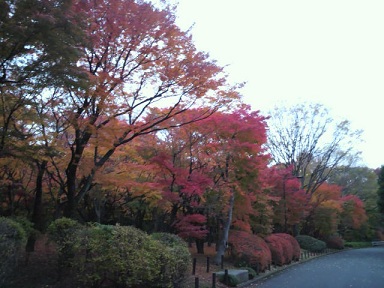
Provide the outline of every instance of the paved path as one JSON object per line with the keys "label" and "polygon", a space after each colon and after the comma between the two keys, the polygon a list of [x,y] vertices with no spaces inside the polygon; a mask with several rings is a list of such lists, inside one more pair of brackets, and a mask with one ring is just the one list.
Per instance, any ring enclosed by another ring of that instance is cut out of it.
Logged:
{"label": "paved path", "polygon": [[304,263],[292,266],[287,269],[270,276],[256,283],[251,284],[246,287],[275,288],[354,288],[384,288],[384,247],[374,247],[368,248],[349,250],[320,257]]}

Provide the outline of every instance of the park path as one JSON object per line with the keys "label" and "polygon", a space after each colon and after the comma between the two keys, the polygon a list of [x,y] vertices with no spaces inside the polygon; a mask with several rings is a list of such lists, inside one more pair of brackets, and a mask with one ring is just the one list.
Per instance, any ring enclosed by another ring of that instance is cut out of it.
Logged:
{"label": "park path", "polygon": [[284,270],[269,276],[259,281],[250,284],[244,287],[277,288],[384,288],[384,247],[374,247],[370,248],[354,249],[331,254],[311,260],[307,262],[295,265]]}

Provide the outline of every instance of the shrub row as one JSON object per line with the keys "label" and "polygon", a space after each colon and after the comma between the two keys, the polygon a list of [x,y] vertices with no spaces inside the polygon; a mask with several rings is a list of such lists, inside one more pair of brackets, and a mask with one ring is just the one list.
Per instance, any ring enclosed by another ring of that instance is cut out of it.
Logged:
{"label": "shrub row", "polygon": [[142,231],[133,227],[93,224],[84,227],[75,221],[65,218],[61,218],[52,223],[48,229],[49,237],[57,243],[59,255],[59,272],[63,269],[69,269],[85,287],[176,287],[180,286],[186,275],[187,270],[190,266],[191,257],[186,243],[177,236],[168,234],[157,234],[149,235]]}
{"label": "shrub row", "polygon": [[271,263],[272,259],[271,252],[268,246],[264,240],[259,236],[242,231],[232,230],[229,235],[229,243],[231,247],[231,256],[233,257],[235,266],[240,267],[250,267],[257,271],[262,271],[266,270]]}
{"label": "shrub row", "polygon": [[299,244],[301,248],[307,250],[311,252],[323,252],[326,248],[327,247],[325,242],[317,239],[310,236],[304,235],[299,235],[295,237]]}
{"label": "shrub row", "polygon": [[272,234],[266,237],[265,240],[271,251],[272,259],[272,263],[279,266],[291,263],[292,260],[297,261],[300,259],[300,252],[301,252],[299,244],[296,239],[292,236],[288,234],[282,233],[275,233],[277,234]]}

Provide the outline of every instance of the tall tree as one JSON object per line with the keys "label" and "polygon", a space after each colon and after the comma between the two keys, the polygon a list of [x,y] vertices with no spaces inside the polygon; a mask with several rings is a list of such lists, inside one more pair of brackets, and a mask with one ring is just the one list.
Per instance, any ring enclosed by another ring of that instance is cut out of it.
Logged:
{"label": "tall tree", "polygon": [[[229,87],[221,68],[204,53],[197,51],[189,34],[179,29],[175,23],[174,12],[168,6],[161,11],[148,2],[115,0],[109,1],[76,1],[77,11],[81,12],[86,27],[87,45],[83,46],[79,69],[88,73],[92,83],[88,89],[76,89],[66,88],[55,92],[47,103],[63,129],[59,136],[65,139],[69,148],[69,158],[65,170],[65,185],[61,188],[66,197],[64,214],[70,217],[74,215],[77,206],[91,188],[96,173],[122,145],[129,143],[138,136],[145,135],[161,129],[167,129],[167,121],[193,107],[197,107],[204,104],[206,108],[193,121],[203,119],[238,96],[235,87]],[[103,147],[95,147],[90,151],[89,143],[114,125],[117,120],[124,123]],[[93,154],[88,174],[79,179],[79,168],[86,152]],[[155,110],[160,106],[169,108]],[[150,117],[145,117],[151,111]]]}
{"label": "tall tree", "polygon": [[329,114],[328,110],[323,106],[319,104],[308,104],[304,103],[288,107],[277,107],[271,113],[268,123],[269,128],[268,133],[268,148],[272,156],[273,161],[277,164],[283,164],[287,166],[293,165],[294,168],[293,175],[303,177],[303,187],[307,192],[311,194],[334,173],[337,167],[343,165],[347,166],[357,159],[359,153],[354,150],[355,144],[359,141],[360,137],[361,131],[352,130],[348,121],[344,120],[340,122],[336,122]]}

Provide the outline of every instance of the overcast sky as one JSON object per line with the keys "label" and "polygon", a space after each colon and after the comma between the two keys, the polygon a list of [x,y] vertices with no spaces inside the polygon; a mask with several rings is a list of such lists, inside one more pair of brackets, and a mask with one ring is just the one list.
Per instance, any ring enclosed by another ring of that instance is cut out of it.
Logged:
{"label": "overcast sky", "polygon": [[364,164],[374,169],[384,164],[384,107],[384,0],[324,0],[320,1],[304,0],[179,0],[178,17],[178,25],[185,29],[194,24],[192,34],[198,49],[207,52],[222,65],[230,65],[227,70],[233,81],[249,83],[243,91],[245,102],[251,104],[254,110],[268,111],[271,107],[284,101],[294,102],[309,101],[323,104],[330,109],[334,118],[345,118],[351,121],[353,128],[365,130],[363,136],[365,143],[358,147],[363,153]]}

